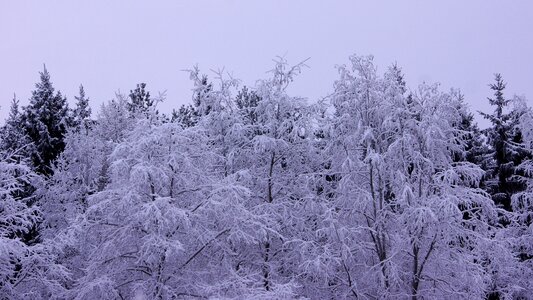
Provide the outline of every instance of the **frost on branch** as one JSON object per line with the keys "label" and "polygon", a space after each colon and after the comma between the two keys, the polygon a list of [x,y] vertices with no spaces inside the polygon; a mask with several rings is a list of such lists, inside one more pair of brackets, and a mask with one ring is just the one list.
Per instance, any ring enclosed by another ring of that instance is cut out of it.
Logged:
{"label": "frost on branch", "polygon": [[[152,98],[141,83],[128,97],[120,94],[102,106],[95,121],[86,120],[91,126],[70,128],[62,137],[66,147],[50,166],[47,178],[37,175],[25,164],[24,151],[11,150],[0,157],[0,292],[8,298],[113,299],[347,299],[470,299],[527,297],[532,291],[532,160],[533,115],[524,101],[515,101],[507,124],[515,138],[498,145],[517,159],[510,178],[526,188],[512,195],[511,209],[497,205],[494,191],[498,161],[489,142],[499,127],[483,133],[475,126],[460,90],[443,91],[439,84],[424,84],[409,88],[398,64],[381,73],[371,56],[351,56],[348,64],[339,66],[333,92],[316,103],[290,93],[290,85],[304,68],[306,61],[291,67],[284,58],[277,58],[268,76],[247,87],[222,70],[203,76],[197,67],[188,71],[193,84],[192,103],[173,113],[172,119],[158,113],[155,106],[164,97]],[[9,131],[9,141],[1,144],[24,145],[11,140],[24,132]],[[9,129],[16,130],[16,108]]]}

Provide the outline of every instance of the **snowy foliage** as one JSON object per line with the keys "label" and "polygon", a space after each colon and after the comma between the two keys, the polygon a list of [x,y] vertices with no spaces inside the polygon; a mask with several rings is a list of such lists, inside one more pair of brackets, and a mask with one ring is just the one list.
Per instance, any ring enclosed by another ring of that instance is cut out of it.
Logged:
{"label": "snowy foliage", "polygon": [[[503,98],[503,80],[496,80],[494,105],[516,104],[508,113],[502,110],[486,116],[496,124],[482,138],[459,90],[442,91],[438,84],[422,84],[410,90],[397,64],[380,73],[371,56],[351,56],[348,65],[340,65],[332,94],[316,103],[290,93],[290,85],[306,66],[304,62],[291,66],[279,56],[268,76],[249,88],[220,69],[209,79],[196,67],[188,71],[193,85],[193,103],[173,112],[171,121],[155,109],[165,94],[153,98],[142,83],[127,96],[120,94],[102,106],[93,121],[82,86],[75,109],[69,112],[61,95],[53,92],[46,69],[28,107],[19,112],[16,100],[2,133],[0,164],[0,295],[10,299],[387,299],[441,299],[526,298],[533,293],[532,236],[533,196],[533,114],[523,100],[508,101]],[[494,156],[495,152],[507,153],[515,159],[508,178],[526,188],[511,192],[511,206],[502,208],[494,195],[495,168],[506,159]],[[43,158],[36,154],[48,147],[55,152]],[[497,137],[509,137],[513,137],[496,144]]]}
{"label": "snowy foliage", "polygon": [[27,185],[38,185],[42,179],[24,164],[17,162],[17,158],[2,152],[0,156],[0,293],[3,297],[11,299],[47,299],[62,293],[64,288],[61,284],[69,275],[65,267],[56,263],[56,258],[59,253],[52,240],[41,243],[35,243],[35,241],[28,241],[26,236],[38,223],[41,219],[40,209],[35,205],[31,205],[31,199],[21,197]]}
{"label": "snowy foliage", "polygon": [[[379,77],[371,57],[353,57],[351,68],[344,66],[339,67],[340,78],[335,85],[336,89],[333,99],[337,117],[333,128],[331,146],[332,164],[338,178],[334,231],[330,239],[337,239],[339,244],[337,269],[342,270],[344,280],[335,282],[355,297],[398,298],[414,295],[424,298],[477,298],[483,295],[489,280],[476,254],[485,246],[496,217],[495,207],[484,192],[471,186],[476,186],[483,174],[482,170],[470,163],[453,163],[453,153],[464,151],[461,133],[453,126],[461,118],[453,96],[439,91],[438,86],[422,85],[407,98],[403,96],[402,88],[392,76]],[[470,280],[464,280],[467,273]]]}
{"label": "snowy foliage", "polygon": [[65,98],[58,92],[54,93],[55,90],[50,79],[50,75],[45,67],[44,71],[40,73],[40,82],[35,85],[36,89],[32,93],[29,105],[25,109],[21,119],[22,126],[26,135],[31,143],[31,161],[36,171],[45,175],[50,174],[53,162],[63,150],[65,145],[63,140],[67,130],[68,122],[68,106]]}

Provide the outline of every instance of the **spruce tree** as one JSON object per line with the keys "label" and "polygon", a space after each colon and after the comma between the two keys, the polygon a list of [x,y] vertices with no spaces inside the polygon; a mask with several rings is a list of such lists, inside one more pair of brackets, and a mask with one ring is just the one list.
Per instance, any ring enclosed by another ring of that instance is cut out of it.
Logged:
{"label": "spruce tree", "polygon": [[488,170],[490,162],[488,158],[490,155],[488,147],[484,142],[482,134],[477,124],[474,120],[474,115],[468,110],[464,99],[464,95],[459,91],[455,94],[457,98],[457,108],[460,118],[459,122],[456,125],[456,127],[462,135],[462,139],[464,143],[464,149],[465,155],[459,156],[457,154],[454,160],[458,162],[463,161],[469,162],[477,165],[484,170]]}
{"label": "spruce tree", "polygon": [[388,70],[389,71],[385,73],[385,78],[390,79],[396,82],[401,94],[405,94],[407,91],[406,82],[404,78],[405,77],[402,71],[402,68],[396,63],[392,64],[394,65],[389,66]]}
{"label": "spruce tree", "polygon": [[66,100],[59,91],[54,94],[54,88],[50,80],[50,76],[45,66],[43,72],[40,72],[40,82],[36,84],[36,88],[32,93],[29,106],[25,107],[21,118],[24,130],[33,146],[31,150],[30,157],[34,169],[39,173],[49,176],[52,172],[50,167],[52,163],[64,149],[64,139],[67,129],[68,107]]}
{"label": "spruce tree", "polygon": [[517,146],[521,141],[521,135],[516,125],[519,117],[514,111],[509,112],[508,109],[511,100],[505,98],[503,93],[507,85],[500,74],[495,74],[495,83],[489,85],[491,90],[494,91],[494,98],[488,98],[490,104],[495,107],[494,112],[491,114],[480,112],[482,116],[490,121],[492,126],[486,130],[488,142],[492,149],[493,163],[490,167],[489,176],[487,183],[488,192],[492,195],[494,202],[510,212],[511,209],[511,196],[516,193],[523,191],[525,187],[523,182],[516,177],[517,173],[516,168],[522,161],[525,157],[524,154]]}
{"label": "spruce tree", "polygon": [[209,114],[213,108],[210,101],[211,93],[213,87],[212,83],[208,81],[208,77],[206,75],[202,75],[201,84],[196,89],[193,98],[193,104],[196,111],[199,116],[205,116]]}
{"label": "spruce tree", "polygon": [[91,108],[89,106],[89,98],[86,97],[83,85],[80,85],[79,90],[79,95],[74,97],[76,100],[76,107],[73,111],[73,116],[72,125],[78,130],[82,128],[89,129],[90,125]]}
{"label": "spruce tree", "polygon": [[17,156],[23,155],[24,151],[26,151],[29,145],[29,141],[27,135],[25,134],[21,118],[22,116],[19,109],[19,101],[15,94],[12,100],[8,117],[4,126],[2,126],[1,133],[0,145],[0,149],[5,151],[9,153],[17,153]]}

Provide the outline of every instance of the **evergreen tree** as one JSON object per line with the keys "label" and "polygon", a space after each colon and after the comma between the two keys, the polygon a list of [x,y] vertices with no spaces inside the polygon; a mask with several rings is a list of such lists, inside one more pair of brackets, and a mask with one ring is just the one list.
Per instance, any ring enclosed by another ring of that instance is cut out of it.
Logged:
{"label": "evergreen tree", "polygon": [[15,94],[12,100],[10,108],[10,112],[4,126],[2,126],[0,146],[0,149],[10,152],[18,152],[19,155],[23,155],[24,152],[30,143],[27,136],[24,131],[21,120],[22,115],[19,110],[19,101]]}
{"label": "evergreen tree", "polygon": [[146,83],[139,83],[135,89],[136,90],[131,90],[129,95],[130,101],[127,106],[129,111],[135,114],[138,113],[146,113],[154,104],[154,100],[150,96],[150,92],[146,90]]}
{"label": "evergreen tree", "polygon": [[407,90],[406,83],[405,78],[404,80],[404,75],[400,66],[396,63],[395,63],[388,68],[388,72],[385,74],[385,78],[396,82],[400,92],[401,95],[405,94]]}
{"label": "evergreen tree", "polygon": [[[19,110],[19,102],[15,94],[11,104],[10,112],[5,124],[2,128],[0,139],[0,151],[9,156],[11,161],[19,164],[23,163],[27,164],[33,146],[25,132],[22,121],[22,115]],[[21,188],[17,190],[16,196],[22,198],[28,198],[34,193],[34,187],[26,182],[24,181],[20,183]],[[24,238],[31,239],[35,238],[29,235]],[[34,228],[27,232],[33,232]]]}
{"label": "evergreen tree", "polygon": [[19,104],[20,101],[17,98],[15,93],[14,96],[12,100],[10,108],[9,119],[7,120],[16,120],[20,117]]}
{"label": "evergreen tree", "polygon": [[89,106],[89,98],[86,97],[83,85],[80,85],[79,90],[79,95],[75,96],[76,102],[76,107],[73,111],[73,116],[72,125],[79,130],[81,128],[89,129],[90,125],[91,108]]}
{"label": "evergreen tree", "polygon": [[30,156],[34,169],[41,174],[48,175],[52,172],[50,167],[52,163],[64,149],[64,138],[67,129],[68,107],[65,96],[64,98],[60,92],[54,93],[54,88],[50,80],[50,76],[45,66],[43,72],[40,72],[40,82],[36,84],[36,88],[32,93],[30,103],[24,110],[22,117],[22,121],[25,132],[33,145]]}
{"label": "evergreen tree", "polygon": [[[179,123],[182,127],[186,128],[196,126],[202,116],[207,116],[212,112],[213,108],[213,89],[212,83],[208,82],[208,76],[203,75],[197,78],[196,85],[193,94],[193,104],[181,105],[180,110],[173,109],[171,118],[171,122]],[[196,67],[192,72],[197,76],[199,71]]]}
{"label": "evergreen tree", "polygon": [[490,104],[496,108],[492,114],[480,112],[482,116],[490,121],[493,125],[486,132],[489,144],[492,148],[493,156],[493,164],[490,168],[487,184],[488,191],[492,196],[495,203],[502,206],[509,211],[511,210],[511,197],[512,195],[525,189],[524,183],[520,180],[516,178],[516,168],[524,158],[524,154],[519,150],[517,146],[521,141],[521,135],[516,125],[519,117],[516,112],[508,112],[508,106],[511,100],[505,98],[503,92],[506,88],[506,84],[500,74],[495,74],[495,83],[489,85],[494,92],[494,98],[488,98]]}
{"label": "evergreen tree", "polygon": [[209,82],[207,76],[203,75],[201,79],[200,83],[195,89],[193,99],[193,105],[196,110],[198,115],[201,116],[209,115],[213,108],[212,105],[212,94],[211,92],[213,89],[212,83]]}
{"label": "evergreen tree", "polygon": [[253,90],[249,91],[245,85],[240,92],[236,95],[236,103],[237,107],[240,111],[243,117],[245,122],[250,125],[255,125],[258,120],[256,109],[258,105],[262,98]]}
{"label": "evergreen tree", "polygon": [[198,121],[198,113],[194,107],[192,105],[188,104],[189,105],[183,105],[178,109],[180,110],[175,110],[175,109],[172,111],[171,122],[175,122],[180,124],[181,126],[185,128],[192,127],[196,125]]}
{"label": "evergreen tree", "polygon": [[48,299],[53,295],[57,295],[64,292],[64,287],[58,282],[65,281],[68,275],[65,269],[56,262],[58,254],[48,241],[36,243],[35,239],[27,238],[31,236],[35,237],[34,230],[41,220],[41,213],[39,207],[33,204],[31,198],[20,192],[31,186],[40,185],[41,177],[30,169],[18,156],[0,150],[0,294],[2,299]]}
{"label": "evergreen tree", "polygon": [[474,121],[474,115],[468,110],[464,99],[464,95],[459,91],[453,91],[452,93],[454,98],[456,98],[456,109],[458,112],[460,118],[455,127],[458,130],[461,140],[464,144],[464,155],[460,155],[456,154],[454,160],[458,162],[464,161],[472,163],[478,166],[485,171],[488,170],[490,163],[490,150],[484,141],[482,133],[478,126]]}
{"label": "evergreen tree", "polygon": [[338,66],[339,77],[330,96],[314,104],[289,93],[288,86],[301,71],[305,63],[290,67],[283,58],[278,59],[269,79],[258,80],[253,88],[239,88],[238,80],[217,74],[215,86],[195,68],[189,72],[194,84],[192,103],[173,111],[172,123],[153,109],[163,96],[152,97],[143,85],[102,105],[93,123],[84,90],[81,86],[75,109],[69,110],[64,98],[53,89],[46,68],[28,106],[20,112],[17,98],[13,99],[9,116],[0,133],[0,299],[180,299],[184,298],[265,299],[527,299],[533,292],[533,111],[523,99],[505,100],[505,84],[499,74],[492,85],[494,113],[482,115],[492,122],[484,138],[459,91],[441,92],[437,83],[407,90],[402,70],[395,64],[381,75],[371,57],[351,56],[349,64]]}

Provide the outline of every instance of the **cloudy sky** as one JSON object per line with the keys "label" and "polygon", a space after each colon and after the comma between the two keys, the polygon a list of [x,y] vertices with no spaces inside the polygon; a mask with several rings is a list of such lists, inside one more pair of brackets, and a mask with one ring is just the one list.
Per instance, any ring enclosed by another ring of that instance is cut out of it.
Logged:
{"label": "cloudy sky", "polygon": [[233,1],[66,1],[5,1],[0,4],[0,119],[5,119],[14,92],[26,105],[44,62],[51,74],[54,85],[66,95],[71,103],[80,83],[84,85],[95,110],[103,102],[113,98],[116,91],[127,92],[140,82],[146,82],[152,93],[167,90],[167,99],[160,110],[167,111],[191,100],[191,83],[183,70],[197,64],[205,72],[223,67],[249,86],[257,79],[266,77],[275,55],[283,55],[293,64],[310,57],[308,67],[293,86],[293,93],[315,100],[330,93],[337,74],[334,65],[347,63],[350,54],[373,54],[381,72],[394,61],[403,67],[409,87],[414,87],[421,82],[440,82],[444,88],[457,87],[463,91],[473,110],[490,110],[486,97],[491,95],[487,85],[492,81],[494,72],[501,72],[508,83],[508,95],[519,94],[533,100],[533,2],[527,1],[333,1]]}

